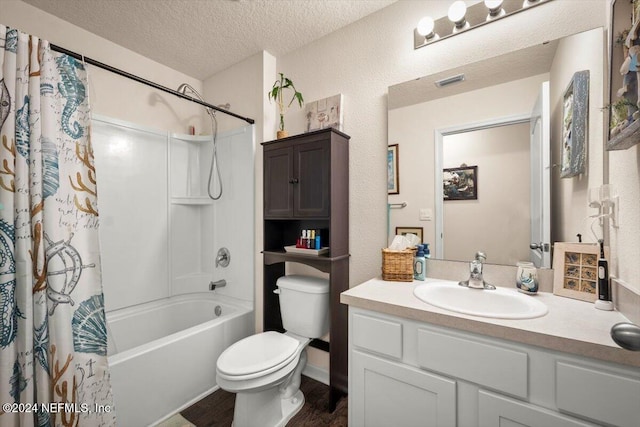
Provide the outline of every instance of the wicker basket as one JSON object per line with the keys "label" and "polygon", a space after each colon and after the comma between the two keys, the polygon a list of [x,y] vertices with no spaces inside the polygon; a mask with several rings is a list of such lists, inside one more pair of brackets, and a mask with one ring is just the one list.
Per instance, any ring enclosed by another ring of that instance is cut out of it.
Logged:
{"label": "wicker basket", "polygon": [[382,249],[382,279],[388,281],[412,282],[414,278],[414,267],[413,265],[416,249],[406,249],[401,251],[397,251],[386,249]]}

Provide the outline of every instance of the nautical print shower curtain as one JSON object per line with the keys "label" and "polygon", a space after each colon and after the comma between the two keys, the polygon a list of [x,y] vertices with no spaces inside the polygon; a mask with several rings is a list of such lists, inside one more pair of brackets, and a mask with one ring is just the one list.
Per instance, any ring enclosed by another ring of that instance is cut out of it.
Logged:
{"label": "nautical print shower curtain", "polygon": [[102,288],[98,236],[98,212],[94,162],[89,132],[90,114],[87,96],[87,73],[82,63],[69,56],[51,51],[48,42],[0,25],[0,285],[0,426],[111,426],[115,424],[107,359],[107,337]]}

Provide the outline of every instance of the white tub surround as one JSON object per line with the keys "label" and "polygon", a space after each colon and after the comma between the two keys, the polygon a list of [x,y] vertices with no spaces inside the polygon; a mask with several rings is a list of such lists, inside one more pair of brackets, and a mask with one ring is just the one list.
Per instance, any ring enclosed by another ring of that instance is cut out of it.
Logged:
{"label": "white tub surround", "polygon": [[583,426],[610,425],[635,427],[640,416],[638,401],[640,394],[640,354],[618,348],[607,336],[612,324],[625,320],[619,313],[597,311],[592,304],[543,293],[533,297],[548,305],[549,313],[543,317],[519,320],[493,319],[464,315],[437,308],[419,300],[413,294],[413,289],[424,282],[402,283],[374,279],[341,294],[341,302],[349,305],[349,426],[426,424],[438,426],[468,425],[499,426],[509,421],[515,425],[540,426]]}
{"label": "white tub surround", "polygon": [[119,425],[136,426],[150,425],[161,421],[217,389],[215,378],[216,360],[225,348],[253,332],[253,311],[250,303],[209,292],[178,296],[107,313],[109,336],[109,361],[112,385]]}
{"label": "white tub surround", "polygon": [[611,325],[628,320],[617,311],[609,312],[598,310],[590,303],[557,296],[550,293],[540,292],[531,298],[537,298],[550,308],[548,314],[540,318],[516,320],[485,318],[457,313],[432,306],[420,300],[413,295],[414,288],[418,285],[430,281],[398,282],[388,282],[378,278],[372,279],[341,294],[341,302],[347,305],[438,325],[505,339],[559,351],[591,357],[606,361],[640,367],[640,353],[627,351],[616,345],[609,336]]}

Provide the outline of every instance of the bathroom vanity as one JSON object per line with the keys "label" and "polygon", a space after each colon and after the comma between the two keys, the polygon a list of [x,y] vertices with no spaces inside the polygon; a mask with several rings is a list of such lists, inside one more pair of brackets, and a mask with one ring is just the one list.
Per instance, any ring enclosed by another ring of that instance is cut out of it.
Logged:
{"label": "bathroom vanity", "polygon": [[[544,293],[533,296],[549,308],[545,316],[529,319],[499,319],[466,315],[435,307],[416,298],[413,293],[415,287],[426,282],[400,283],[373,279],[343,293],[340,300],[349,306],[349,426],[416,425],[445,426],[489,426],[522,425],[542,427],[608,425],[637,427],[640,419],[640,353],[620,349],[608,335],[612,325],[626,320],[620,313],[597,311],[592,304]],[[469,292],[491,292],[483,289]]]}

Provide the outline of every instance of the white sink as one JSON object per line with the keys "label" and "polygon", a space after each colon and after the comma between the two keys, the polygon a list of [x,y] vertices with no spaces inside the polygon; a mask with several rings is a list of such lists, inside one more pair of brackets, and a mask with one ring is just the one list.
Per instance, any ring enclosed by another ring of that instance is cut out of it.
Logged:
{"label": "white sink", "polygon": [[480,289],[475,289],[459,286],[457,282],[449,281],[434,281],[419,285],[414,290],[414,295],[419,299],[431,305],[451,311],[477,316],[504,319],[526,319],[544,316],[548,311],[547,306],[536,299],[536,296],[528,296],[518,292],[514,289],[498,288],[494,290]]}

